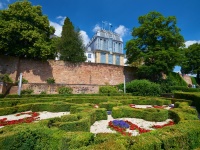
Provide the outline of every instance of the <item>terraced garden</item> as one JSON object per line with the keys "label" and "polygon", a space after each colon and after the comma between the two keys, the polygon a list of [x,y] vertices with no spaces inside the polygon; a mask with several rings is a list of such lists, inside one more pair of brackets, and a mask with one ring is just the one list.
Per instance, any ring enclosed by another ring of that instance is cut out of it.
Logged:
{"label": "terraced garden", "polygon": [[[114,150],[118,149],[123,150],[151,150],[186,149],[190,150],[200,148],[200,123],[196,109],[189,106],[199,104],[194,101],[182,99],[170,99],[159,97],[144,97],[119,94],[110,96],[104,95],[29,95],[21,97],[13,96],[11,95],[5,98],[0,98],[0,127],[5,126],[0,129],[0,149],[5,150],[16,150],[20,149],[29,150],[37,149],[54,150],[69,150],[73,149],[86,150],[106,149],[110,150]],[[162,125],[154,125],[154,130],[150,130],[144,129],[131,121],[123,120],[123,118],[135,118],[153,122],[161,122],[168,119],[172,121]],[[111,115],[114,119],[106,125],[115,133],[94,133],[90,132],[93,124],[98,121],[107,120]],[[41,120],[37,118],[42,111],[55,112],[68,112],[64,116]],[[10,114],[25,115],[27,112],[29,116],[25,119],[17,120],[9,122],[7,119],[2,117]],[[134,136],[128,131],[134,130],[140,135]],[[153,107],[141,108],[136,108],[137,104],[138,106],[149,105]],[[172,103],[175,106],[170,109],[164,109],[164,107],[171,106]]]}

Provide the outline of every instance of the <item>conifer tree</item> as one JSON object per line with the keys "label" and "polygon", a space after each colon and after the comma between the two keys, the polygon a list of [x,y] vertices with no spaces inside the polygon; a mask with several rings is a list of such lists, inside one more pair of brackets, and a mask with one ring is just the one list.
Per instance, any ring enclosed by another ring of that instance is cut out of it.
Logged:
{"label": "conifer tree", "polygon": [[77,29],[75,29],[72,23],[68,17],[67,17],[64,22],[63,29],[62,27],[62,32],[59,46],[60,54],[61,55],[60,58],[62,60],[71,62],[75,63],[80,62],[84,62],[86,60],[86,56],[84,54],[84,48],[82,40],[80,35],[80,31]]}

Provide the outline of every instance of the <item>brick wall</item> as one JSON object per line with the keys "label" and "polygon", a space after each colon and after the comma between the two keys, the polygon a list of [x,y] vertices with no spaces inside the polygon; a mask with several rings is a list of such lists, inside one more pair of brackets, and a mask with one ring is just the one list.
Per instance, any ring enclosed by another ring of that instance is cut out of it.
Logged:
{"label": "brick wall", "polygon": [[54,78],[56,83],[61,84],[85,84],[106,85],[104,84],[116,85],[120,83],[123,83],[124,79],[124,75],[125,73],[126,82],[128,82],[134,79],[134,68],[115,65],[104,64],[92,63],[87,63],[73,64],[68,62],[51,60],[47,61],[39,61],[27,59],[19,59],[14,57],[10,57],[0,56],[0,73],[8,73],[13,80],[17,79],[20,73],[23,73],[23,77],[28,80],[29,83],[46,83],[46,79],[50,77]]}

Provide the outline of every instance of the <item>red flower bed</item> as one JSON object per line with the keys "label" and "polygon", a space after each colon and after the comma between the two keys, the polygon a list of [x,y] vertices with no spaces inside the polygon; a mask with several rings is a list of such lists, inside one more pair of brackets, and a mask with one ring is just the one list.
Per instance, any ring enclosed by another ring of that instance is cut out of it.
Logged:
{"label": "red flower bed", "polygon": [[175,122],[171,121],[169,123],[162,125],[153,125],[153,128],[162,128],[166,126],[170,126],[175,124],[173,123]]}
{"label": "red flower bed", "polygon": [[7,118],[0,119],[0,126],[12,125],[15,124],[26,123],[30,123],[38,119],[39,119],[39,113],[35,112],[21,112],[23,113],[16,114],[16,116],[20,116],[26,114],[31,115],[31,117],[27,117],[22,119],[14,120],[12,120],[8,121]]}
{"label": "red flower bed", "polygon": [[[142,128],[138,126],[137,125],[132,123],[132,122],[126,120],[123,122],[128,123],[130,131],[131,130],[138,130],[139,132],[139,134],[146,133],[146,132],[150,132],[152,130]],[[130,132],[126,132],[126,128],[118,127],[120,126],[115,126],[113,123],[113,121],[110,121],[108,124],[109,127],[114,130],[120,133],[122,133],[120,134],[127,136],[125,135],[131,136],[131,133]],[[169,123],[162,125],[154,125],[151,127],[156,128],[161,128],[167,126],[174,125],[174,123],[175,122],[171,121]]]}
{"label": "red flower bed", "polygon": [[167,106],[160,106],[154,105],[153,107],[156,108],[163,109]]}
{"label": "red flower bed", "polygon": [[[126,128],[122,128],[118,126],[115,126],[111,120],[109,123],[108,122],[109,127],[118,132],[121,133],[121,134],[127,136],[125,135],[131,136],[131,133],[130,132],[126,132]],[[138,130],[140,134],[143,133],[145,133],[150,131],[152,130],[148,130],[143,128],[138,127],[137,125],[132,123],[132,122],[125,120],[127,121],[123,121],[129,124],[129,129],[132,130]]]}

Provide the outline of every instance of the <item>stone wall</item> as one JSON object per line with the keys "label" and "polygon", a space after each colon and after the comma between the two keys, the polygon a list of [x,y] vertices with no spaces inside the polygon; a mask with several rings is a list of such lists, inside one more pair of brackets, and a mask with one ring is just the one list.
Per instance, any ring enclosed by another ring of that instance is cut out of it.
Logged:
{"label": "stone wall", "polygon": [[70,84],[91,85],[89,84],[96,85],[106,85],[104,84],[116,85],[124,82],[124,74],[127,82],[128,82],[134,79],[134,74],[135,70],[131,67],[114,65],[107,64],[91,63],[87,63],[73,64],[68,62],[52,60],[46,61],[39,61],[28,59],[19,59],[14,57],[0,56],[0,73],[8,73],[14,81],[18,79],[20,73],[23,73],[23,77],[30,83],[46,83],[46,80],[50,77],[54,77],[56,84]]}
{"label": "stone wall", "polygon": [[[35,92],[32,94],[40,94],[42,92],[46,92],[48,94],[58,94],[58,88],[61,87],[71,87],[73,90],[73,94],[91,94],[98,93],[99,89],[99,86],[97,85],[77,85],[61,84],[54,84],[38,83],[34,83],[30,84],[23,84],[22,86],[22,90],[31,89]],[[17,94],[18,88],[18,86],[13,86],[10,90],[9,94]]]}

